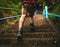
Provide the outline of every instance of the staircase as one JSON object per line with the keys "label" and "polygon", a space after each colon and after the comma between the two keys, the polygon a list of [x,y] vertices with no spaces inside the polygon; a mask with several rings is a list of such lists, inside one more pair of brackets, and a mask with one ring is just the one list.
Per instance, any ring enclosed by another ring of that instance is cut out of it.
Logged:
{"label": "staircase", "polygon": [[[34,19],[35,23],[34,21],[35,27],[35,31],[33,32],[30,31],[29,22],[30,19],[28,18],[26,18],[26,20],[24,24],[23,31],[23,38],[21,39],[17,39],[17,35],[16,37],[18,29],[18,23],[14,26],[12,28],[8,28],[7,30],[2,32],[1,35],[0,44],[1,42],[0,47],[56,47],[56,43],[55,39],[56,35],[56,31],[53,29],[54,28],[50,26],[52,25],[48,24],[48,23],[45,18],[45,17],[39,14],[35,16],[34,15]],[[27,21],[27,19],[28,19],[28,20]]]}

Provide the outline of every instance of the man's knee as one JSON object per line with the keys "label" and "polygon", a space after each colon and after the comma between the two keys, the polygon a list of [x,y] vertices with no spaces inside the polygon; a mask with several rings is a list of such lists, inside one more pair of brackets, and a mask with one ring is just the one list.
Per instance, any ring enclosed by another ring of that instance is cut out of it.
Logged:
{"label": "man's knee", "polygon": [[23,15],[21,16],[19,21],[22,21],[20,22],[24,21],[24,20],[26,16],[27,15]]}
{"label": "man's knee", "polygon": [[26,14],[22,14],[21,17],[21,18],[25,18],[26,16]]}

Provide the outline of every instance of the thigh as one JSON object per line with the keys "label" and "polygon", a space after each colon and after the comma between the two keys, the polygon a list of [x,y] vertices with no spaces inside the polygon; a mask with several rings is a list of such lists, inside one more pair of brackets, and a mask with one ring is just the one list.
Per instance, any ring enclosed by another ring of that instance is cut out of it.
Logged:
{"label": "thigh", "polygon": [[21,13],[26,15],[27,13],[27,12],[26,8],[22,5]]}

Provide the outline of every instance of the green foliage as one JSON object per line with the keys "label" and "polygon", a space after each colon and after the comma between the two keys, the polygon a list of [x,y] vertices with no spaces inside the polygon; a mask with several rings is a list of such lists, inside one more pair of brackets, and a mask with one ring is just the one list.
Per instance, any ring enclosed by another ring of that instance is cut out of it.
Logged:
{"label": "green foliage", "polygon": [[[17,9],[21,9],[21,4],[22,4],[21,0],[0,0],[0,7],[11,8]],[[43,4],[43,9],[47,4],[48,7],[52,6],[51,9],[53,10],[50,11],[51,13],[60,14],[60,2],[58,3],[56,4],[58,5],[51,6],[58,0],[39,0],[40,3]],[[9,15],[17,15],[21,13],[20,10],[10,10],[12,9],[9,10],[5,9],[5,10],[0,8],[0,19],[2,17],[6,17],[7,15],[11,16]],[[52,19],[57,19],[54,17],[52,17]],[[1,20],[0,22],[1,24]],[[5,20],[5,22],[6,22],[6,21]]]}
{"label": "green foliage", "polygon": [[56,6],[55,6],[52,12],[52,13],[59,14],[60,14],[60,3]]}
{"label": "green foliage", "polygon": [[21,4],[21,2],[17,0],[18,1],[14,0],[0,0],[0,7],[8,7],[12,8],[10,7],[15,8],[19,8],[19,7]]}

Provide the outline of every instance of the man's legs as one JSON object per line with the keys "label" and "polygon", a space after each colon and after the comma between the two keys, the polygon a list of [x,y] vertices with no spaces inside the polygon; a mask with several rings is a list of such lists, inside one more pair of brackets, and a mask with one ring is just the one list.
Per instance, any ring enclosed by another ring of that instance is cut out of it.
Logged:
{"label": "man's legs", "polygon": [[17,37],[22,37],[22,33],[21,35],[22,31],[22,27],[23,27],[26,15],[26,10],[23,6],[22,8],[22,12],[21,10],[22,14],[22,15],[19,20],[19,27]]}

